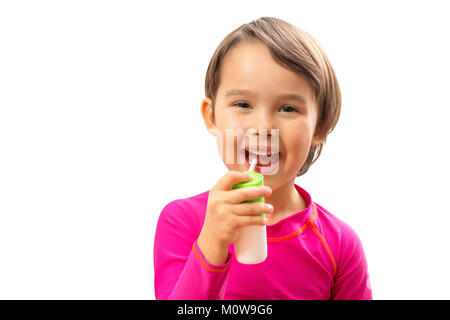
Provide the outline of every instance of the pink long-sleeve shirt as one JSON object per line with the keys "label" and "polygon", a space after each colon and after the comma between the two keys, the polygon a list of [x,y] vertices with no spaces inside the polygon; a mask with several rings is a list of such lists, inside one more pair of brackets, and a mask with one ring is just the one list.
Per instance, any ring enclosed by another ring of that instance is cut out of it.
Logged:
{"label": "pink long-sleeve shirt", "polygon": [[188,198],[174,200],[164,207],[159,218],[156,230],[154,246],[155,299],[178,299],[195,300],[230,299],[261,300],[276,299],[284,300],[291,299],[372,299],[366,260],[361,242],[356,233],[346,224],[317,203],[313,202],[309,193],[294,183],[295,187],[308,204],[307,208],[291,215],[272,225],[267,225],[267,236],[268,256],[264,262],[252,265],[241,264],[236,260],[233,243],[229,247],[229,253],[226,263],[222,265],[215,265],[208,262],[197,245],[197,240],[204,222],[209,191]]}

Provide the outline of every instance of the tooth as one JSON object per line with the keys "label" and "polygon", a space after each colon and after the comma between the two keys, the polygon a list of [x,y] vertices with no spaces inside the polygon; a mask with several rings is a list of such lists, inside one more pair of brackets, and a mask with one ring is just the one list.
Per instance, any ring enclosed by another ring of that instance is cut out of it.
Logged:
{"label": "tooth", "polygon": [[271,152],[267,152],[259,151],[249,150],[249,152],[256,155],[265,156],[271,156]]}

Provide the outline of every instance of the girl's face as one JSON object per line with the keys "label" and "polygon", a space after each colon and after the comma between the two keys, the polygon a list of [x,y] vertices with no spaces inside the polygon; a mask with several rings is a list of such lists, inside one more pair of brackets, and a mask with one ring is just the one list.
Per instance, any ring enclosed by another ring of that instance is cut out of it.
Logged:
{"label": "girl's face", "polygon": [[[296,174],[306,160],[310,147],[319,144],[320,140],[314,138],[314,131],[317,118],[317,106],[315,101],[313,88],[303,77],[280,65],[271,56],[269,50],[265,45],[259,42],[240,44],[229,51],[222,62],[220,83],[216,97],[215,112],[215,118],[212,114],[212,102],[210,98],[205,98],[202,103],[202,114],[206,125],[210,132],[221,132],[216,135],[223,160],[229,170],[248,171],[248,161],[243,162],[237,160],[237,155],[240,150],[256,143],[259,147],[271,146],[273,142],[270,135],[272,129],[278,129],[278,147],[279,155],[278,169],[275,174],[264,175],[265,184],[275,189],[285,184],[291,180],[295,180]],[[233,137],[231,147],[226,141],[227,129],[240,130],[246,135]],[[225,153],[232,151],[228,148],[232,148],[235,156],[227,159]],[[261,129],[266,129],[268,136],[263,136]],[[245,153],[247,160],[249,155]]]}

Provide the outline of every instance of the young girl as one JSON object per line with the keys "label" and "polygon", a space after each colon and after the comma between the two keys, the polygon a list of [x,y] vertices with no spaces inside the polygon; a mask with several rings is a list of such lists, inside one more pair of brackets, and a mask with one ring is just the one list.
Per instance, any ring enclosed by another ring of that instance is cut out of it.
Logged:
{"label": "young girl", "polygon": [[[249,153],[264,150],[271,151],[270,139],[259,140],[257,145],[251,144],[248,135],[232,146],[237,155],[239,147],[245,148],[246,162],[225,161],[226,147],[221,155],[229,171],[208,191],[188,198],[175,200],[164,206],[158,221],[154,245],[155,291],[156,299],[372,299],[366,260],[360,240],[351,228],[313,200],[308,192],[295,183],[295,178],[304,174],[319,156],[327,136],[335,128],[340,113],[341,99],[338,81],[328,59],[318,43],[311,35],[280,19],[263,17],[238,28],[225,37],[216,50],[208,67],[205,84],[206,96],[201,105],[201,112],[208,130],[220,133],[221,145],[224,146],[227,129],[241,129],[259,138],[263,130],[278,129],[279,134],[278,153],[276,173],[264,175],[264,186],[255,186],[232,190],[232,185],[252,179],[244,171],[249,169]],[[266,225],[268,256],[264,262],[256,264],[240,264],[235,257],[234,245],[240,228],[249,225]],[[265,197],[265,203],[241,203],[259,197]],[[263,173],[266,168],[259,161],[255,171]]]}

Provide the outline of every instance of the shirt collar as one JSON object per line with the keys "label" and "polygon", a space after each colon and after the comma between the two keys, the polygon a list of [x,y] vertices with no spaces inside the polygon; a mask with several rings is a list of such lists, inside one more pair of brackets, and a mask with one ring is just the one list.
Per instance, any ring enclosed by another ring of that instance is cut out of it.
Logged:
{"label": "shirt collar", "polygon": [[301,233],[307,226],[307,222],[311,217],[311,220],[315,218],[313,215],[313,205],[311,197],[308,192],[296,184],[294,183],[295,188],[304,199],[307,204],[306,208],[298,212],[294,213],[272,225],[266,225],[267,237],[267,242],[277,242],[287,240]]}

